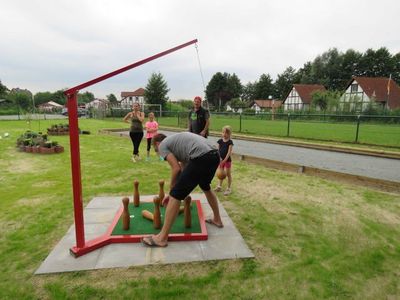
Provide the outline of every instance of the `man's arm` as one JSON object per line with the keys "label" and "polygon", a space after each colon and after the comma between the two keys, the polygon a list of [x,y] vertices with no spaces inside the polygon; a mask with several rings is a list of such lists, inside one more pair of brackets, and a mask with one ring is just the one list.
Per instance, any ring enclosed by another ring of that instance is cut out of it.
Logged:
{"label": "man's arm", "polygon": [[181,171],[181,167],[178,161],[175,156],[171,153],[169,153],[166,157],[166,159],[169,164],[171,168],[171,174],[170,189],[172,189],[176,183],[178,177]]}
{"label": "man's arm", "polygon": [[206,116],[206,120],[205,125],[203,129],[200,133],[200,135],[205,136],[206,136],[209,128],[210,122],[210,116],[208,111],[206,111],[205,116]]}

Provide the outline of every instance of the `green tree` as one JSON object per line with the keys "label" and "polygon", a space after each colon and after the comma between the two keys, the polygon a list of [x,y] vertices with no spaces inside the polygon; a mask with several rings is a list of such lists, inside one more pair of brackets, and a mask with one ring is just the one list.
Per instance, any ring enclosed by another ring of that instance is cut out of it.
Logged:
{"label": "green tree", "polygon": [[361,56],[360,63],[362,71],[362,76],[375,77],[386,77],[390,74],[394,72],[395,68],[392,57],[390,53],[387,48],[383,47],[375,51],[373,49],[369,49]]}
{"label": "green tree", "polygon": [[278,74],[277,79],[274,84],[275,88],[275,92],[273,96],[278,98],[279,99],[284,99],[284,97],[288,94],[292,87],[294,83],[299,83],[300,79],[298,74],[295,69],[289,66],[282,74]]}
{"label": "green tree", "polygon": [[235,111],[236,111],[241,108],[243,109],[248,107],[248,103],[247,102],[242,100],[239,98],[232,98],[229,103],[230,107]]}
{"label": "green tree", "polygon": [[262,74],[260,77],[259,81],[255,83],[255,95],[256,99],[268,99],[270,95],[272,95],[271,96],[275,94],[274,91],[275,89],[273,84],[272,79],[269,74]]}
{"label": "green tree", "polygon": [[328,105],[327,93],[322,91],[316,91],[312,93],[312,100],[311,102],[313,106],[318,107],[321,111],[325,111],[327,109]]}
{"label": "green tree", "polygon": [[94,94],[88,91],[87,91],[83,93],[78,93],[78,104],[83,104],[88,103],[94,100],[95,99]]}
{"label": "green tree", "polygon": [[250,102],[256,99],[256,89],[255,91],[256,84],[251,82],[248,82],[243,88],[241,97],[244,101],[249,102]]}
{"label": "green tree", "polygon": [[7,95],[9,91],[7,87],[6,86],[2,84],[1,79],[0,81],[0,99],[2,99],[6,98]]}
{"label": "green tree", "polygon": [[57,90],[57,91],[53,93],[53,101],[58,103],[62,105],[65,105],[67,101],[67,97],[65,96],[64,91],[67,89],[60,89],[62,90]]}
{"label": "green tree", "polygon": [[363,54],[352,49],[348,49],[343,55],[342,60],[341,73],[340,77],[341,81],[340,85],[337,90],[344,90],[346,86],[349,82],[350,81],[352,76],[358,76],[362,75],[362,72],[360,68],[361,67],[360,62],[362,55]]}
{"label": "green tree", "polygon": [[392,57],[393,70],[392,77],[393,80],[396,81],[397,84],[400,85],[400,52],[398,53]]}
{"label": "green tree", "polygon": [[227,90],[230,94],[230,99],[235,98],[237,98],[241,96],[243,89],[243,87],[240,80],[234,72],[232,75],[228,74],[227,79]]}
{"label": "green tree", "polygon": [[165,109],[167,101],[168,101],[168,93],[170,90],[168,86],[161,73],[152,73],[148,81],[147,86],[146,86],[144,95],[147,103],[152,104],[161,104],[163,109]]}
{"label": "green tree", "polygon": [[32,108],[32,95],[30,91],[26,90],[16,89],[14,89],[8,94],[7,99],[12,102],[21,109],[26,110],[28,110]]}
{"label": "green tree", "polygon": [[208,102],[219,109],[225,105],[227,101],[231,100],[231,95],[228,91],[228,73],[221,74],[223,73],[219,72],[213,75],[206,88],[206,97]]}
{"label": "green tree", "polygon": [[106,97],[108,101],[109,101],[111,105],[114,105],[118,103],[118,101],[115,95],[111,93],[112,94],[107,95]]}
{"label": "green tree", "polygon": [[49,92],[39,92],[34,95],[34,102],[35,106],[37,106],[44,103],[51,101],[53,101],[53,93]]}

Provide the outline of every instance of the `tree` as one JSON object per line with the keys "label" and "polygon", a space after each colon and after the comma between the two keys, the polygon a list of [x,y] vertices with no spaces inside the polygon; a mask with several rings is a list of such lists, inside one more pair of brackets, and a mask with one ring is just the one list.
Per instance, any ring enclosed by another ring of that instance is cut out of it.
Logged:
{"label": "tree", "polygon": [[256,96],[256,92],[255,88],[256,84],[251,82],[248,82],[243,88],[241,97],[244,101],[249,102],[250,102],[256,99],[255,94]]}
{"label": "tree", "polygon": [[32,108],[32,96],[31,92],[27,90],[18,89],[14,89],[8,94],[7,98],[17,106],[22,109],[27,110],[31,108]]}
{"label": "tree", "polygon": [[78,104],[83,104],[88,103],[94,100],[95,99],[94,94],[88,91],[87,91],[83,93],[78,93]]}
{"label": "tree", "polygon": [[339,90],[344,90],[346,86],[350,80],[352,76],[358,76],[362,75],[360,67],[360,60],[362,56],[362,54],[352,49],[349,49],[344,53],[342,58],[341,75],[340,74],[341,83],[338,89]]}
{"label": "tree", "polygon": [[53,101],[59,104],[64,105],[66,104],[67,100],[66,95],[65,97],[64,91],[67,89],[60,89],[62,90],[57,90],[57,91],[53,93]]}
{"label": "tree", "polygon": [[115,105],[118,101],[115,95],[111,93],[112,94],[107,95],[106,97],[108,101],[109,101],[111,105]]}
{"label": "tree", "polygon": [[6,97],[8,93],[8,88],[4,85],[2,83],[0,79],[0,99],[6,98]]}
{"label": "tree", "polygon": [[34,100],[35,106],[37,106],[44,103],[51,101],[53,101],[53,93],[49,92],[39,92],[34,95]]}
{"label": "tree", "polygon": [[272,80],[272,79],[269,74],[262,74],[260,77],[259,81],[255,83],[255,95],[256,99],[268,99],[270,95],[274,95],[274,86]]}
{"label": "tree", "polygon": [[395,68],[392,57],[389,51],[384,47],[383,47],[375,51],[373,49],[369,49],[361,56],[360,63],[362,71],[362,76],[375,77],[386,77],[393,72],[394,72]]}
{"label": "tree", "polygon": [[227,101],[231,100],[231,95],[228,91],[228,74],[226,73],[222,74],[221,72],[217,72],[217,73],[213,75],[206,88],[206,97],[209,103],[213,105],[214,107],[218,107],[219,109],[225,105]]}
{"label": "tree", "polygon": [[227,79],[227,90],[230,94],[230,99],[234,98],[238,98],[241,96],[243,89],[243,87],[240,81],[240,80],[234,72],[232,75],[228,74]]}
{"label": "tree", "polygon": [[152,104],[161,104],[163,109],[166,107],[166,104],[168,100],[168,96],[167,95],[170,90],[168,86],[161,73],[152,73],[148,81],[147,86],[146,86],[144,95],[147,103]]}
{"label": "tree", "polygon": [[284,98],[292,88],[293,84],[298,83],[300,80],[298,73],[296,73],[295,69],[289,66],[282,74],[278,74],[277,79],[274,84],[275,88],[275,92],[273,96],[277,97],[279,99],[284,99]]}
{"label": "tree", "polygon": [[324,111],[327,109],[328,103],[327,96],[326,92],[320,91],[316,91],[312,93],[312,99],[311,103],[316,107],[319,107],[320,110]]}
{"label": "tree", "polygon": [[243,109],[248,107],[248,104],[244,101],[243,101],[239,98],[232,98],[230,101],[230,107],[234,110],[232,111],[236,111],[241,108]]}

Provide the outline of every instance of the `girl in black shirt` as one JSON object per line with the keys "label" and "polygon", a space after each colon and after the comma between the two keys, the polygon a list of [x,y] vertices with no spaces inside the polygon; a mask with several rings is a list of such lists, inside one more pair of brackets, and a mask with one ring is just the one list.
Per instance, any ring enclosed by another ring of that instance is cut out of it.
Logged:
{"label": "girl in black shirt", "polygon": [[[233,145],[231,138],[232,131],[230,126],[224,126],[222,130],[222,138],[217,141],[219,148],[219,152],[221,160],[219,167],[221,169],[225,172],[228,179],[228,184],[227,188],[224,193],[225,196],[229,195],[231,192],[232,177],[231,174],[231,157]],[[215,189],[216,193],[222,190],[222,184],[224,179],[219,179],[219,184]]]}

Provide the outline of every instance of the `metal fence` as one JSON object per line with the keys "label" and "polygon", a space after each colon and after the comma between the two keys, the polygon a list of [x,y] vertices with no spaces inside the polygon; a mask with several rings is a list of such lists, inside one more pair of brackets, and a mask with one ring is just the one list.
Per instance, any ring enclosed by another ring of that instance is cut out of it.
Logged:
{"label": "metal fence", "polygon": [[[216,113],[212,113],[210,129],[214,131],[220,131],[223,126],[227,125],[231,126],[234,133],[242,133],[252,135],[283,137],[297,138],[315,140],[355,143],[396,147],[400,147],[400,116],[345,115],[319,114],[268,113],[262,114]],[[163,116],[158,120],[161,125],[187,128],[188,116],[188,112],[163,112]]]}

